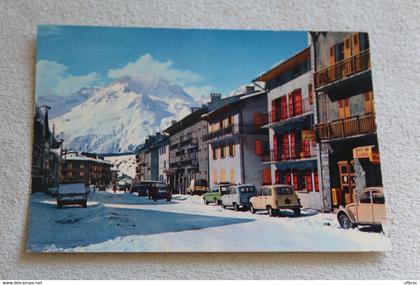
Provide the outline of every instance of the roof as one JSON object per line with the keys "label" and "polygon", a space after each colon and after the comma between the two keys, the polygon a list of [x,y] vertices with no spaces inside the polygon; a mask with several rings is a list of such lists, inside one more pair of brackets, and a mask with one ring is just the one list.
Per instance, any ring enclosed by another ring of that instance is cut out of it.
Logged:
{"label": "roof", "polygon": [[283,61],[269,70],[264,73],[260,75],[255,79],[252,81],[269,81],[283,73],[291,69],[298,64],[307,60],[310,58],[310,47],[307,47],[292,56],[284,61]]}
{"label": "roof", "polygon": [[189,127],[195,124],[200,121],[201,121],[201,116],[207,112],[207,108],[206,107],[202,107],[192,112],[188,115],[182,119],[173,124],[166,129],[165,128],[164,132],[169,134],[170,135],[176,134],[177,133],[184,129]]}
{"label": "roof", "polygon": [[63,156],[63,160],[68,161],[87,161],[94,162],[98,163],[103,164],[113,165],[112,162],[105,160],[98,159],[92,158],[76,153],[71,152],[73,153],[68,153],[64,155]]}
{"label": "roof", "polygon": [[256,98],[262,95],[266,95],[266,91],[264,90],[261,90],[248,94],[235,95],[236,100],[230,102],[216,109],[202,116],[203,119],[208,120],[213,118],[219,114],[228,111],[239,104],[248,100]]}

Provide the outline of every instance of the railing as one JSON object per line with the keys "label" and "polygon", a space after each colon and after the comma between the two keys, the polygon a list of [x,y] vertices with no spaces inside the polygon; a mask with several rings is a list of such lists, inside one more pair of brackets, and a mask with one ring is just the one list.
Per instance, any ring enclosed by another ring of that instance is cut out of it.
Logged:
{"label": "railing", "polygon": [[343,79],[349,76],[368,69],[370,68],[370,53],[368,49],[360,53],[349,58],[343,60],[315,73],[314,74],[314,83],[315,89],[323,86],[338,80]]}
{"label": "railing", "polygon": [[180,143],[180,147],[184,147],[190,145],[197,145],[198,143],[198,142],[197,138],[190,137],[192,138],[188,138]]}
{"label": "railing", "polygon": [[324,140],[340,138],[369,133],[376,131],[376,127],[374,115],[373,113],[369,113],[364,115],[351,117],[346,119],[342,119],[328,123],[320,124],[316,125],[316,132],[318,140]]}
{"label": "railing", "polygon": [[317,146],[313,145],[313,142],[308,141],[308,143],[302,143],[291,145],[285,148],[281,147],[277,149],[270,149],[270,155],[263,156],[261,157],[262,161],[283,161],[300,159],[304,159],[314,157],[316,157],[317,153]]}
{"label": "railing", "polygon": [[[257,122],[265,122],[265,124],[271,124],[288,120],[292,119],[299,116],[311,113],[314,109],[313,105],[309,98],[304,98],[306,99],[303,99],[301,104],[295,105],[297,104],[294,105],[292,111],[287,105],[286,111],[284,114],[280,109],[272,110],[268,113],[257,113],[258,118],[262,118]],[[254,123],[255,121],[255,114],[254,116]]]}

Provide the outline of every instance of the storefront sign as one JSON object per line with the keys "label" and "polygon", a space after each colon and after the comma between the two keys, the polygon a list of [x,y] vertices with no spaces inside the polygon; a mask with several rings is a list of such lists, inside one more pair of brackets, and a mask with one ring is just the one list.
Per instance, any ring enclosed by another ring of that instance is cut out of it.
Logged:
{"label": "storefront sign", "polygon": [[362,146],[353,149],[353,158],[356,159],[361,159],[365,158],[369,159],[369,161],[375,164],[379,164],[379,152],[373,149],[374,146]]}
{"label": "storefront sign", "polygon": [[311,130],[302,130],[301,132],[302,140],[305,141],[315,141],[316,138],[315,133],[315,132]]}

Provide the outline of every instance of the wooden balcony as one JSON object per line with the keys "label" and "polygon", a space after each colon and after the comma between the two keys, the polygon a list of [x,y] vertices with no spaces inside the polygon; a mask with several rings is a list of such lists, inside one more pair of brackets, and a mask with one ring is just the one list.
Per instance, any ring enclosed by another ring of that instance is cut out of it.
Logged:
{"label": "wooden balcony", "polygon": [[277,162],[293,160],[298,160],[312,158],[316,157],[317,153],[317,146],[312,145],[312,143],[304,144],[302,143],[291,145],[286,148],[271,149],[269,155],[264,155],[260,157],[263,162]]}
{"label": "wooden balcony", "polygon": [[373,113],[369,113],[364,115],[352,117],[346,119],[342,119],[328,123],[320,124],[316,125],[316,132],[318,141],[335,139],[348,137],[370,133],[375,132],[376,130],[375,118]]}
{"label": "wooden balcony", "polygon": [[340,61],[324,69],[314,73],[314,86],[316,90],[324,86],[338,81],[344,79],[361,72],[370,69],[371,64],[370,61],[370,53],[369,49],[351,57]]}

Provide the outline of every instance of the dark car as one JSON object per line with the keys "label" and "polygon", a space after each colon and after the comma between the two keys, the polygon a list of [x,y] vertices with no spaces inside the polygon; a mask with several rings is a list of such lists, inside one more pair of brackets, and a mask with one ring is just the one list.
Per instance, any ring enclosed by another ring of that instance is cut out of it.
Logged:
{"label": "dark car", "polygon": [[156,201],[160,199],[166,199],[167,201],[171,201],[172,196],[172,192],[170,188],[167,184],[161,183],[156,183],[152,185],[149,190],[149,194],[150,198]]}
{"label": "dark car", "polygon": [[161,183],[158,181],[148,180],[144,180],[134,184],[136,185],[135,192],[139,193],[138,194],[138,196],[148,197],[149,199],[151,198],[149,193],[152,186],[157,183]]}

